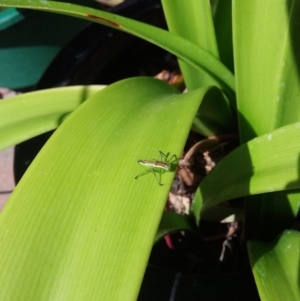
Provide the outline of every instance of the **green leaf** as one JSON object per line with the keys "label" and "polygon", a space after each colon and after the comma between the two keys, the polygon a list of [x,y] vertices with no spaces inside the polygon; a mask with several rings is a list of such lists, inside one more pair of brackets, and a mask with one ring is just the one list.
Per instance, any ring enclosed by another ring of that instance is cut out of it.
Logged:
{"label": "green leaf", "polygon": [[211,136],[221,134],[233,133],[237,131],[237,128],[230,104],[223,93],[218,89],[214,88],[207,93],[202,101],[200,108],[197,113],[196,117],[193,124],[193,130],[205,136]]}
{"label": "green leaf", "polygon": [[207,221],[216,222],[229,222],[245,220],[245,214],[244,209],[236,208],[228,206],[223,206],[222,204],[211,207],[207,210],[203,212],[201,212],[201,216],[200,217],[200,212],[203,205],[203,200],[199,189],[197,189],[195,194],[194,197],[191,209],[191,211],[193,215],[194,220],[198,226],[200,222],[200,219],[203,219]]}
{"label": "green leaf", "polygon": [[[300,57],[298,20],[300,11],[300,1],[275,1],[246,0],[233,2],[233,28],[236,84],[237,84],[237,103],[241,143],[245,142],[255,137],[269,132],[285,125],[300,121],[299,83]],[[293,191],[293,195],[284,192],[275,194],[246,198],[247,224],[251,229],[246,230],[251,237],[270,238],[276,236],[286,228],[292,226],[293,215],[288,216],[288,211],[282,208],[296,207],[300,194]]]}
{"label": "green leaf", "polygon": [[176,89],[161,81],[150,78],[137,78],[119,82],[102,90],[81,105],[60,125],[33,162],[19,183],[0,216],[0,237],[2,245],[0,252],[0,300],[28,301],[80,300],[136,300],[140,285],[174,173],[168,172],[163,175],[164,186],[158,186],[152,174],[146,175],[137,180],[133,179],[144,169],[136,160],[156,158],[159,150],[180,155],[194,117],[202,99],[209,88],[203,88],[181,95]]}
{"label": "green leaf", "polygon": [[0,101],[0,150],[24,141],[43,133],[55,129],[64,120],[66,116],[88,98],[106,86],[78,86],[50,89],[23,94],[18,96]]}
{"label": "green leaf", "polygon": [[300,259],[299,255],[300,245],[300,232],[293,230],[286,230],[279,238],[272,242],[266,243],[255,241],[249,241],[248,246],[249,256],[253,272],[259,292],[262,301],[272,300],[273,301],[280,301],[285,300],[289,301],[300,300],[299,277],[299,271]]}
{"label": "green leaf", "polygon": [[195,227],[192,225],[192,221],[189,217],[178,214],[172,212],[164,211],[162,218],[159,225],[155,239],[155,242],[157,242],[161,239],[166,235],[171,233],[174,232],[182,230],[195,231]]}
{"label": "green leaf", "polygon": [[233,56],[232,27],[232,0],[217,0],[214,17],[214,22],[216,38],[219,50],[221,62],[230,70],[234,73],[234,60]]}
{"label": "green leaf", "polygon": [[[200,215],[199,209],[204,213],[212,207],[224,201],[244,196],[250,195],[285,190],[300,188],[299,165],[299,157],[300,153],[299,146],[300,123],[296,123],[281,128],[262,136],[258,137],[239,147],[232,152],[219,162],[216,166],[204,179],[201,183],[199,189],[198,198],[194,205],[193,213],[197,219]],[[293,212],[293,217],[297,214],[300,204],[299,199],[289,210]],[[203,203],[202,209],[199,204]]]}
{"label": "green leaf", "polygon": [[[194,43],[214,56],[215,58],[219,59],[218,50],[214,30],[210,4],[209,1],[190,0],[188,1],[174,1],[162,0],[163,7],[168,26],[169,31],[178,35]],[[195,89],[201,86],[216,84],[205,72],[198,70],[189,64],[179,59],[180,68],[184,76],[184,80],[186,85],[189,90]]]}
{"label": "green leaf", "polygon": [[[219,60],[219,57],[214,30],[211,9],[209,1],[189,0],[191,1],[173,1],[163,0],[162,2],[168,26],[170,32],[178,35],[194,43],[202,48]],[[207,94],[205,100],[194,121],[194,125],[193,129],[205,136],[231,132],[234,128],[233,123],[233,119],[231,115],[231,108],[223,96],[219,91],[216,93]],[[199,70],[182,60],[179,60],[181,70],[184,76],[184,80],[188,90],[192,90],[201,86],[212,85],[216,85],[216,82],[204,72]],[[220,101],[218,104],[218,98]]]}
{"label": "green leaf", "polygon": [[223,88],[227,90],[229,94],[233,93],[235,84],[233,75],[220,61],[206,51],[196,45],[181,37],[170,33],[164,30],[145,24],[106,12],[101,11],[90,8],[75,5],[67,3],[63,3],[51,1],[27,0],[0,0],[0,6],[11,6],[41,10],[60,13],[88,20],[118,29],[130,33],[147,40],[161,47],[174,54],[183,60],[200,70],[204,70],[211,76],[216,79]]}
{"label": "green leaf", "polygon": [[299,45],[299,35],[298,24],[300,8],[300,2],[276,0],[272,1],[247,0],[243,1],[233,1],[233,15],[235,70],[237,89],[237,101],[241,134],[241,141],[245,142],[259,135],[265,134],[281,126],[300,121],[299,82],[299,60],[300,56]]}

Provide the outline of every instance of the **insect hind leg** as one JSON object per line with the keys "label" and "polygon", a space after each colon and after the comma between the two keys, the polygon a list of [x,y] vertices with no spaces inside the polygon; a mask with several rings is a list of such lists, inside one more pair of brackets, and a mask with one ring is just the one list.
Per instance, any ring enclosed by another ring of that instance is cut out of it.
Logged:
{"label": "insect hind leg", "polygon": [[140,174],[136,176],[135,175],[135,179],[137,179],[141,176],[145,175],[153,171],[153,168],[150,168],[146,170]]}
{"label": "insect hind leg", "polygon": [[[157,182],[157,183],[159,186],[163,186],[164,184],[161,183],[161,174],[164,172],[160,171],[157,171],[154,169],[152,170]],[[159,180],[156,174],[157,172],[159,175]]]}

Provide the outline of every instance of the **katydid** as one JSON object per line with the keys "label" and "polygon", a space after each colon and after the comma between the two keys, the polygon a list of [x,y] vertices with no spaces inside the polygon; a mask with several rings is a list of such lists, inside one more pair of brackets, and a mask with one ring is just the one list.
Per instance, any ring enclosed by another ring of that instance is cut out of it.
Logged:
{"label": "katydid", "polygon": [[[170,157],[170,153],[164,154],[163,152],[159,151],[160,156],[160,160],[150,159],[152,160],[138,160],[138,163],[149,168],[142,173],[136,176],[135,179],[139,178],[139,177],[149,173],[153,172],[154,175],[158,184],[158,185],[162,186],[161,179],[161,175],[167,171],[172,171],[172,170],[175,164],[177,167],[178,160],[177,156],[174,154]],[[158,178],[156,174],[159,174],[159,178]]]}

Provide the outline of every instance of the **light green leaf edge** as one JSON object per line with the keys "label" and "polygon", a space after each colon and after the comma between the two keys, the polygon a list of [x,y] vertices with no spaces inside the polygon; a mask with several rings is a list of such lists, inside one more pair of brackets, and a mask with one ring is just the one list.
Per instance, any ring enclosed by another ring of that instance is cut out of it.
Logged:
{"label": "light green leaf edge", "polygon": [[280,301],[285,300],[289,301],[300,300],[299,276],[300,254],[300,232],[293,230],[285,230],[275,241],[268,243],[253,241],[248,241],[248,251],[251,265],[261,300],[264,301],[270,300],[275,301]]}
{"label": "light green leaf edge", "polygon": [[83,102],[105,86],[96,86],[76,86],[50,89],[22,94],[13,98],[5,99],[0,101],[0,150],[4,149],[43,133],[54,129],[58,127],[67,115],[71,112]]}
{"label": "light green leaf edge", "polygon": [[76,5],[67,3],[62,3],[53,1],[25,0],[0,0],[0,6],[10,7],[12,6],[22,8],[41,10],[51,12],[55,12],[80,18],[91,21],[133,34],[161,47],[173,54],[200,70],[204,70],[217,80],[223,88],[230,94],[235,90],[235,82],[234,77],[230,71],[217,59],[206,51],[185,39],[161,29],[136,21],[120,16],[86,7]]}
{"label": "light green leaf edge", "polygon": [[[206,214],[210,208],[224,201],[244,196],[277,191],[295,189],[300,187],[300,178],[299,174],[300,166],[300,150],[299,145],[300,127],[300,123],[295,123],[276,130],[267,134],[260,136],[237,148],[220,161],[216,166],[204,179],[201,183],[192,210],[198,222],[199,221],[201,209],[201,215]],[[299,209],[300,201],[290,204],[295,206],[290,209],[295,217]]]}
{"label": "light green leaf edge", "polygon": [[135,176],[143,171],[143,167],[137,163],[137,159],[149,159],[157,157],[159,151],[175,153],[179,156],[181,152],[199,105],[209,87],[203,88],[184,94],[178,94],[177,90],[165,83],[151,78],[135,78],[116,83],[98,92],[72,113],[68,117],[55,132],[33,162],[19,183],[0,216],[0,238],[2,245],[0,252],[0,300],[28,301],[82,300],[133,301],[137,296],[173,176],[170,172],[164,174],[162,180],[165,186],[158,186],[152,174],[146,175],[135,181]]}

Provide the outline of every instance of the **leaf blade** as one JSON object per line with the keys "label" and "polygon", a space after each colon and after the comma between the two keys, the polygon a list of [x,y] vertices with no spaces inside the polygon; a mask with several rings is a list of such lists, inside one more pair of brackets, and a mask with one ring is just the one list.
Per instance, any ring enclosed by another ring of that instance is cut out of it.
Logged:
{"label": "leaf blade", "polygon": [[[178,94],[178,91],[165,83],[151,78],[137,78],[120,82],[106,88],[96,94],[71,114],[53,135],[35,159],[18,185],[0,217],[0,236],[4,246],[0,251],[0,281],[3,285],[0,293],[1,299],[20,300],[61,300],[62,296],[64,300],[134,300],[137,295],[165,202],[173,174],[165,173],[163,179],[165,186],[159,186],[151,175],[135,180],[135,176],[140,170],[137,159],[155,157],[159,150],[179,154],[182,148],[200,101],[210,88],[206,87],[186,94]],[[167,106],[169,114],[165,115]]]}
{"label": "leaf blade", "polygon": [[0,0],[0,6],[11,6],[49,11],[65,14],[84,19],[108,26],[130,33],[147,40],[163,48],[181,58],[193,66],[201,70],[204,70],[217,80],[219,84],[230,93],[231,95],[235,88],[234,78],[232,74],[221,62],[201,48],[183,38],[158,28],[106,12],[67,3],[62,3],[53,1],[49,2],[41,2],[38,0],[20,0]]}
{"label": "leaf blade", "polygon": [[[214,30],[211,12],[211,9],[209,1],[204,1],[192,0],[187,2],[181,1],[174,1],[172,2],[163,0],[162,3],[169,31],[183,37],[201,47],[216,58],[219,59],[218,50]],[[192,66],[181,60],[179,60],[179,65],[184,76],[185,84],[189,90],[195,89],[201,86],[216,84],[207,74],[196,69]],[[182,20],[179,23],[178,20]]]}
{"label": "leaf blade", "polygon": [[256,281],[260,296],[264,300],[297,300],[300,298],[299,283],[299,257],[300,235],[298,231],[292,230],[285,230],[274,242],[268,243],[264,243],[256,241],[248,241],[248,247],[249,255],[253,273]]}
{"label": "leaf blade", "polygon": [[[203,213],[212,207],[226,200],[249,195],[300,188],[299,165],[299,147],[298,139],[300,131],[300,123],[294,123],[271,132],[265,135],[260,136],[239,147],[228,155],[218,163],[214,169],[204,178],[199,187],[198,202],[203,204],[201,209]],[[298,213],[299,202],[291,204],[291,209],[294,216]],[[199,208],[194,213],[196,217],[200,216],[200,206],[195,204],[195,208]],[[287,140],[290,148],[286,148]]]}
{"label": "leaf blade", "polygon": [[48,131],[55,129],[62,121],[66,116],[88,98],[104,87],[105,86],[78,86],[50,89],[23,94],[0,102],[0,129],[1,133],[0,140],[0,149],[3,149],[21,142]]}

